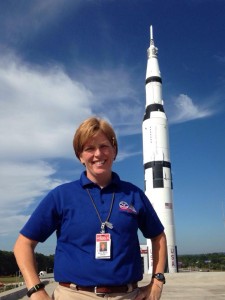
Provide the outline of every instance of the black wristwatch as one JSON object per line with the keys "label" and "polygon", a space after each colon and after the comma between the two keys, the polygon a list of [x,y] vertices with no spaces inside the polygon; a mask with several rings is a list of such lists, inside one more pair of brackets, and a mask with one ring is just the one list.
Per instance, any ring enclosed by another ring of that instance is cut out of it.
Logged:
{"label": "black wristwatch", "polygon": [[29,297],[34,293],[40,290],[41,288],[42,290],[45,286],[46,285],[42,282],[34,286],[30,289],[28,290],[27,295]]}
{"label": "black wristwatch", "polygon": [[152,275],[152,280],[154,278],[161,282],[163,282],[164,285],[166,281],[165,278],[164,274],[160,273],[157,273]]}

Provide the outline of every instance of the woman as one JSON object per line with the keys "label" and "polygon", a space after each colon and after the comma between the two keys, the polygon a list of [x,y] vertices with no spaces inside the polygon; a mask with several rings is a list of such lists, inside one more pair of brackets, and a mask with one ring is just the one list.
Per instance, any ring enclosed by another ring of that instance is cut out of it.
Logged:
{"label": "woman", "polygon": [[[97,299],[109,295],[111,299],[132,299],[141,300],[160,299],[164,278],[163,274],[165,266],[166,254],[166,240],[163,227],[145,194],[136,186],[128,182],[122,181],[116,173],[112,172],[112,166],[118,151],[116,135],[109,123],[102,119],[91,117],[83,122],[76,131],[73,142],[75,153],[85,168],[79,180],[61,185],[52,190],[41,202],[21,231],[14,248],[15,257],[22,273],[28,289],[28,295],[33,300],[80,300]],[[54,263],[54,273],[55,279],[59,284],[54,292],[52,298],[47,294],[38,276],[35,263],[34,251],[37,244],[46,240],[56,230],[57,242]],[[150,283],[146,287],[138,288],[137,282],[142,280],[142,266],[140,254],[140,249],[137,232],[139,227],[143,235],[152,240],[153,260],[153,274],[156,274]],[[107,251],[100,251],[100,242],[105,242]]]}

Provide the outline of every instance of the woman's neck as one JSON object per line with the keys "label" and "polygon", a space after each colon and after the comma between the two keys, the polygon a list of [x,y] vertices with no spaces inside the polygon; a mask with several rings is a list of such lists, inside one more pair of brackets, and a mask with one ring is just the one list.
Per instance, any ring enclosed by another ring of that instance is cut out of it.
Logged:
{"label": "woman's neck", "polygon": [[100,176],[92,177],[91,178],[87,175],[88,178],[102,189],[108,185],[110,184],[112,177],[112,173],[110,173],[109,176],[104,175]]}

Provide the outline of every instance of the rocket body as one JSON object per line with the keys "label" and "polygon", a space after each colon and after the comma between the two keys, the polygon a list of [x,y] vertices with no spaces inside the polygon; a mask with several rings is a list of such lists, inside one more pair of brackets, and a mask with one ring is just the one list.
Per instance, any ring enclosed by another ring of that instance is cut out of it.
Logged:
{"label": "rocket body", "polygon": [[[146,75],[146,105],[142,128],[143,138],[143,158],[145,181],[145,194],[149,199],[165,228],[165,232],[167,240],[167,250],[168,254],[167,265],[167,270],[169,273],[173,273],[177,272],[177,254],[175,242],[175,232],[173,208],[173,197],[172,193],[173,185],[172,181],[168,130],[167,118],[164,110],[162,96],[162,81],[158,63],[158,59],[157,55],[158,49],[154,46],[152,27],[150,29],[150,46],[148,50],[148,55]],[[149,273],[151,273],[152,266],[151,241],[148,239],[149,257]]]}

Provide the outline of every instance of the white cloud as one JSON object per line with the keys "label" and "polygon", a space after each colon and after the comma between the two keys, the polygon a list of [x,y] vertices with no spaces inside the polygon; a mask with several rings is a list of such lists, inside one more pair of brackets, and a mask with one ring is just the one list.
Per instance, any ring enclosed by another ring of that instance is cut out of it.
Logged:
{"label": "white cloud", "polygon": [[40,196],[57,185],[61,182],[52,177],[56,171],[54,168],[47,163],[41,162],[24,163],[14,162],[2,162],[0,170],[0,193],[1,197],[0,206],[0,235],[5,234],[20,229],[29,215],[26,211],[30,205],[35,206],[34,202],[36,198]]}
{"label": "white cloud", "polygon": [[[2,162],[1,165],[0,175],[1,179],[0,192],[2,200],[0,204],[0,214],[5,208],[5,204],[9,208],[10,204],[10,212],[17,211],[21,209],[20,205],[20,201],[23,201],[22,209],[29,206],[34,198],[42,194],[47,190],[58,184],[58,181],[50,178],[57,171],[47,163],[42,162],[30,163],[16,163]],[[16,199],[13,198],[14,194],[16,190]]]}
{"label": "white cloud", "polygon": [[135,87],[132,69],[128,70],[121,66],[113,69],[93,70],[86,68],[81,73],[80,78],[82,82],[86,82],[88,87],[95,99],[95,103],[92,107],[92,109],[95,114],[103,116],[109,119],[120,135],[130,135],[138,133],[141,133],[141,122],[143,118],[145,101],[140,102],[140,97],[138,94],[138,87]]}
{"label": "white cloud", "polygon": [[131,83],[131,77],[128,71],[122,67],[117,67],[117,68],[98,70],[92,70],[88,68],[85,68],[83,73],[82,80],[83,82],[87,82],[88,86],[93,92],[98,100],[97,104],[111,100],[113,100],[113,103],[116,103],[122,99],[129,97],[134,100],[137,95],[137,93]]}
{"label": "white cloud", "polygon": [[0,142],[1,146],[0,151],[0,156],[5,159],[12,159],[19,158],[24,160],[33,158],[34,159],[61,157],[67,156],[72,154],[72,139],[75,128],[79,122],[92,113],[90,105],[92,98],[92,93],[80,84],[71,80],[60,68],[54,68],[49,70],[41,69],[38,70],[24,65],[13,57],[9,57],[0,61]]}
{"label": "white cloud", "polygon": [[211,116],[214,112],[210,107],[210,105],[206,106],[202,106],[194,104],[193,100],[188,96],[181,93],[178,97],[173,99],[173,105],[169,107],[169,119],[170,123],[180,123],[192,120],[197,119],[203,118]]}

